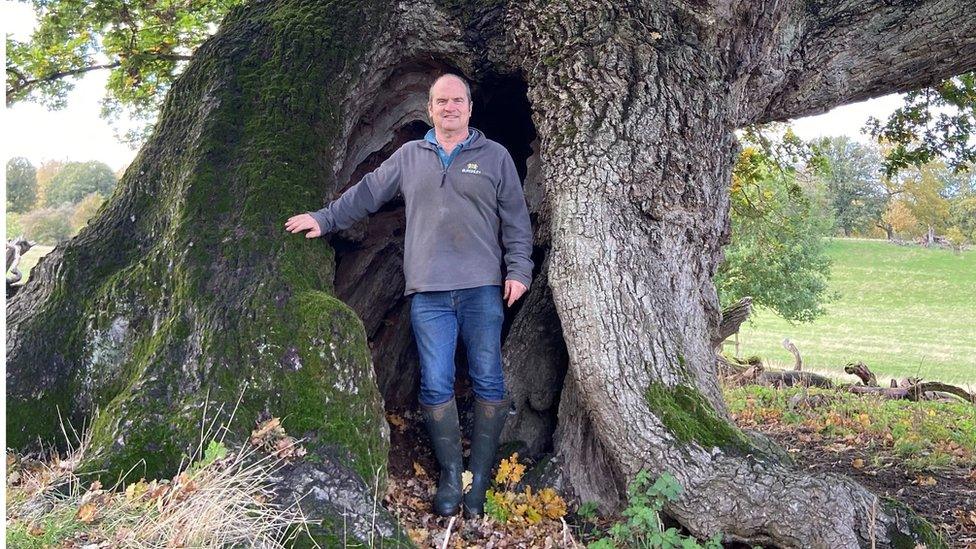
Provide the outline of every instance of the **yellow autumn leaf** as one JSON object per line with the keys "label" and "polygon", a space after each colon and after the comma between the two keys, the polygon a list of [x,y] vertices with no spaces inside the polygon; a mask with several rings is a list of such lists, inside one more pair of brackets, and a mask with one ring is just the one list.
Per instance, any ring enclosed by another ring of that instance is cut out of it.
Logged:
{"label": "yellow autumn leaf", "polygon": [[386,417],[387,417],[388,423],[394,427],[400,432],[404,432],[407,426],[405,420],[397,414],[392,413],[388,413]]}
{"label": "yellow autumn leaf", "polygon": [[427,474],[425,470],[418,462],[414,461],[413,463],[413,467],[416,477],[422,478],[426,478]]}
{"label": "yellow autumn leaf", "polygon": [[80,506],[76,515],[76,519],[85,524],[91,524],[97,519],[98,509],[94,502],[89,502],[83,504]]}
{"label": "yellow autumn leaf", "polygon": [[132,501],[141,497],[148,491],[148,486],[144,479],[140,479],[138,482],[129,484],[126,488],[125,493],[125,497],[126,501]]}

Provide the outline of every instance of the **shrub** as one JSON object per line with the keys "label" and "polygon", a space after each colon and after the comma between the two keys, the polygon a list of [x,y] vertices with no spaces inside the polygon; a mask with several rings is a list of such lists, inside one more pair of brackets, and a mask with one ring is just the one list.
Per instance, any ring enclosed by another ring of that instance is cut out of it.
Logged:
{"label": "shrub", "polygon": [[694,538],[681,533],[675,528],[665,529],[660,516],[661,511],[666,503],[677,499],[682,489],[680,485],[672,475],[665,473],[652,483],[646,471],[640,471],[628,487],[628,507],[621,513],[627,519],[612,526],[608,531],[610,535],[589,544],[588,549],[643,548],[652,549],[674,548],[691,549],[695,548],[714,549],[721,549],[721,535],[714,536],[702,545]]}
{"label": "shrub", "polygon": [[53,245],[71,238],[72,230],[70,220],[74,210],[73,206],[63,206],[56,208],[45,208],[34,210],[22,216],[20,221],[25,235],[28,239],[37,243]]}

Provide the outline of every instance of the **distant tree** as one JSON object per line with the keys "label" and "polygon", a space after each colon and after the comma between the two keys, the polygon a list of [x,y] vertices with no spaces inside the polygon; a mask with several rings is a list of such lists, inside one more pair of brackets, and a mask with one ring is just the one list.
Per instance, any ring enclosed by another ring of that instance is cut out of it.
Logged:
{"label": "distant tree", "polygon": [[69,162],[53,177],[46,192],[45,201],[45,206],[56,206],[64,204],[75,204],[90,193],[96,193],[106,197],[112,192],[116,183],[116,178],[111,168],[102,162],[94,161],[86,162]]}
{"label": "distant tree", "polygon": [[891,114],[885,122],[872,117],[865,128],[872,136],[891,145],[884,158],[884,171],[889,176],[893,176],[899,171],[912,166],[918,167],[943,157],[949,168],[955,171],[965,170],[968,164],[976,163],[976,72],[969,72],[943,80],[937,86],[908,92],[905,96],[904,105]]}
{"label": "distant tree", "polygon": [[65,160],[44,160],[37,169],[36,180],[37,178],[37,199],[34,205],[43,205],[47,203],[46,196],[51,183],[55,175],[61,171],[68,162]]}
{"label": "distant tree", "polygon": [[891,193],[886,187],[881,177],[881,169],[882,157],[877,147],[858,143],[845,136],[839,137],[823,138],[814,142],[812,146],[817,159],[815,163],[824,182],[837,228],[847,237],[875,225],[884,212]]}
{"label": "distant tree", "polygon": [[883,222],[884,226],[890,228],[893,233],[888,235],[890,240],[894,235],[913,236],[914,232],[918,225],[918,220],[904,200],[892,200],[889,204],[883,216]]}
{"label": "distant tree", "polygon": [[[746,136],[746,144],[733,171],[731,194],[732,241],[725,249],[725,260],[719,268],[715,281],[723,307],[745,296],[752,296],[754,303],[768,308],[784,318],[793,321],[810,321],[824,313],[824,305],[830,298],[827,285],[830,263],[826,253],[826,236],[830,234],[833,225],[822,204],[823,198],[812,170],[799,171],[777,155],[784,150],[783,142],[772,148]],[[789,133],[785,142],[789,147]]]}
{"label": "distant tree", "polygon": [[23,228],[21,221],[22,214],[14,212],[8,211],[5,216],[5,229],[6,239],[11,239],[24,234]]}
{"label": "distant tree", "polygon": [[960,249],[968,242],[968,238],[963,233],[958,226],[953,226],[946,230],[945,236],[955,249]]}
{"label": "distant tree", "polygon": [[44,244],[53,245],[69,239],[72,234],[70,220],[74,208],[68,204],[60,207],[44,208],[36,209],[22,216],[21,223],[25,236],[30,240]]}
{"label": "distant tree", "polygon": [[907,204],[911,212],[921,225],[926,228],[926,245],[934,244],[936,234],[947,229],[949,220],[949,202],[945,196],[947,189],[948,175],[946,166],[942,162],[934,161],[917,168],[910,168],[905,172],[904,193]]}
{"label": "distant tree", "polygon": [[104,197],[96,193],[91,193],[76,205],[70,219],[71,233],[73,235],[77,234],[94,215],[105,201]]}
{"label": "distant tree", "polygon": [[[145,130],[155,117],[163,97],[194,51],[213,31],[230,8],[242,4],[244,0],[195,0],[191,2],[158,2],[151,0],[130,0],[121,3],[108,0],[81,2],[65,0],[32,0],[39,24],[28,42],[7,39],[6,98],[8,105],[21,100],[39,101],[52,108],[62,108],[76,78],[90,71],[107,70],[109,74],[103,113],[111,117],[127,110],[131,117],[144,120],[148,125],[138,129]],[[126,136],[131,140],[141,140],[145,132],[138,130]]]}
{"label": "distant tree", "polygon": [[969,243],[976,243],[976,193],[972,193],[956,197],[950,201],[949,208],[950,226],[958,229]]}
{"label": "distant tree", "polygon": [[6,210],[16,212],[24,212],[33,207],[37,197],[36,169],[27,158],[20,157],[13,157],[6,164],[6,183],[7,187]]}

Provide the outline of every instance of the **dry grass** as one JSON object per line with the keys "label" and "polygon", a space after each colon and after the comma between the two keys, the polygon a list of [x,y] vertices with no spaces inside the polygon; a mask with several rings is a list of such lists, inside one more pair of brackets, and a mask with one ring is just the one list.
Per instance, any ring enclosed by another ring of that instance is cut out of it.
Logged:
{"label": "dry grass", "polygon": [[167,547],[244,547],[281,548],[308,523],[298,507],[281,508],[274,503],[271,479],[283,462],[277,457],[259,455],[250,445],[230,453],[220,440],[212,436],[206,449],[200,448],[195,457],[173,479],[131,482],[104,489],[97,480],[84,488],[76,471],[88,450],[90,431],[81,436],[76,435],[69,451],[62,454],[51,451],[46,459],[8,458],[7,511],[7,545],[14,547],[44,547],[75,546],[148,548]]}

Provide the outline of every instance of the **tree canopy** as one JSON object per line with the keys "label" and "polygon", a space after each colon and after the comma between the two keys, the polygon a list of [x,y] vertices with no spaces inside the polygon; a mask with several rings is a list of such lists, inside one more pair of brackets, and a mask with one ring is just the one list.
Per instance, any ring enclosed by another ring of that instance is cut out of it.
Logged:
{"label": "tree canopy", "polygon": [[[38,25],[29,41],[23,42],[7,38],[6,99],[8,105],[21,100],[37,101],[52,108],[64,108],[67,94],[73,87],[73,79],[91,71],[109,70],[109,75],[103,112],[109,117],[127,110],[129,115],[150,122],[155,119],[162,99],[197,47],[216,30],[216,25],[232,6],[241,4],[243,0],[202,0],[190,2],[159,2],[148,0],[120,2],[105,0],[82,2],[70,0],[33,0],[32,4],[38,17]],[[141,140],[143,136],[136,134],[128,137]]]}
{"label": "tree canopy", "polygon": [[14,212],[25,212],[33,206],[37,199],[37,171],[27,158],[15,157],[9,160],[6,165],[7,199],[6,210]]}
{"label": "tree canopy", "polygon": [[76,204],[88,195],[94,193],[107,197],[115,187],[116,177],[109,166],[99,161],[89,161],[85,162],[69,162],[52,178],[45,194],[44,200],[45,206],[58,206],[64,204]]}
{"label": "tree canopy", "polygon": [[904,104],[883,122],[875,118],[870,119],[867,128],[871,135],[879,140],[893,145],[886,153],[884,168],[886,175],[890,176],[910,166],[920,166],[943,157],[954,171],[966,170],[969,164],[976,163],[976,72],[968,72],[945,80],[935,86],[912,91],[905,95]]}
{"label": "tree canopy", "polygon": [[824,197],[816,171],[812,166],[796,167],[803,146],[788,129],[782,141],[771,142],[755,131],[742,136],[746,144],[734,168],[730,193],[732,238],[714,282],[724,307],[745,296],[751,296],[756,304],[769,308],[787,320],[810,321],[824,313],[824,305],[830,298],[827,286],[830,263],[827,257],[825,236],[829,236],[833,229],[833,222],[824,203]]}

